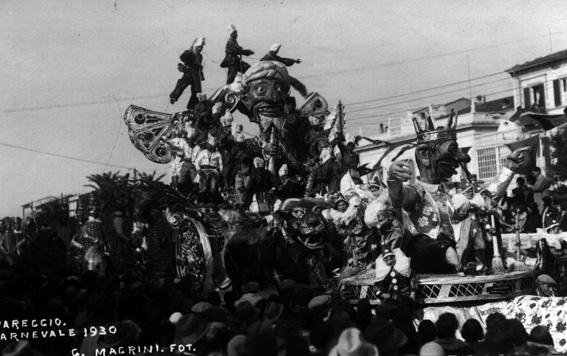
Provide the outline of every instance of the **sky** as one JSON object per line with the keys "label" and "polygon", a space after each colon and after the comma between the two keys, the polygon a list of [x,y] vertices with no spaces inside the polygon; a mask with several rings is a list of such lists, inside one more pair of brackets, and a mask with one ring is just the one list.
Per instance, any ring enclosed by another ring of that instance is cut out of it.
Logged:
{"label": "sky", "polygon": [[[225,83],[226,73],[219,66],[224,54],[228,24],[238,27],[240,44],[257,52],[248,61],[252,63],[265,54],[272,43],[282,43],[280,55],[302,59],[303,63],[290,67],[290,73],[304,82],[309,90],[320,92],[333,106],[340,100],[345,104],[347,128],[351,133],[377,134],[379,123],[400,117],[403,110],[480,94],[495,98],[510,95],[511,82],[503,71],[519,63],[567,48],[567,1],[468,1],[430,0],[426,1],[326,0],[261,1],[247,0],[127,0],[2,0],[0,4],[0,79],[0,156],[0,216],[21,214],[21,205],[43,197],[86,192],[86,175],[132,168],[147,172],[168,172],[168,166],[151,163],[130,143],[122,115],[130,104],[170,113],[184,110],[188,97],[188,92],[174,105],[168,104],[168,96],[180,74],[176,69],[179,54],[189,47],[195,36],[207,37],[204,52],[205,92],[209,94]],[[236,121],[245,124],[245,130],[252,133],[258,130],[241,116]],[[418,91],[423,93],[399,96]]]}

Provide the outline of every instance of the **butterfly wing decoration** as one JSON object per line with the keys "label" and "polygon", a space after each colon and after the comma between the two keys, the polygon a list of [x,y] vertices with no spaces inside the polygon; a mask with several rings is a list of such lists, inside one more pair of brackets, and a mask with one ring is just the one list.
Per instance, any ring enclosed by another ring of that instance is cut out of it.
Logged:
{"label": "butterfly wing decoration", "polygon": [[146,156],[152,162],[164,164],[170,162],[173,156],[170,148],[166,141],[175,127],[179,123],[175,116],[171,114],[157,112],[142,108],[131,104],[127,109],[124,116],[124,120],[129,130],[129,136],[132,144]]}

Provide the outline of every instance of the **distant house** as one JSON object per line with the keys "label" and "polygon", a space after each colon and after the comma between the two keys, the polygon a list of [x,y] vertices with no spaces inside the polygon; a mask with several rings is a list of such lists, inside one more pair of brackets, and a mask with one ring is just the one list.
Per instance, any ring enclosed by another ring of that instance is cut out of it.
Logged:
{"label": "distant house", "polygon": [[514,100],[516,104],[526,110],[542,113],[551,114],[562,114],[564,106],[567,106],[567,50],[564,50],[514,66],[505,71],[514,79]]}
{"label": "distant house", "polygon": [[24,219],[28,217],[35,218],[36,212],[41,209],[41,207],[48,203],[58,200],[58,198],[54,196],[48,196],[25,204],[21,206],[22,208],[22,218],[25,218]]}

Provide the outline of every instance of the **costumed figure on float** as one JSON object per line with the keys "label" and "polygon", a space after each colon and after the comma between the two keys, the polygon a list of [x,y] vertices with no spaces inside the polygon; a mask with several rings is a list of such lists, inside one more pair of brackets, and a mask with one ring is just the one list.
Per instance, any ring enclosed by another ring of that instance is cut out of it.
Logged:
{"label": "costumed figure on float", "polygon": [[[448,184],[452,176],[457,173],[456,169],[463,163],[470,161],[469,155],[459,149],[456,133],[457,118],[452,112],[447,127],[440,126],[436,128],[431,117],[426,117],[426,127],[422,127],[414,117],[413,121],[417,136],[417,142],[415,148],[415,158],[419,169],[420,179],[414,183],[404,184],[410,177],[410,171],[407,162],[402,160],[393,162],[389,169],[388,188],[391,200],[395,207],[401,208],[408,213],[409,220],[417,232],[409,241],[406,248],[407,255],[412,259],[412,267],[419,273],[445,273],[464,272],[456,248],[455,234],[453,226],[457,222]],[[492,184],[487,185],[487,190],[494,196],[498,196],[506,190],[515,172],[521,173],[531,162],[529,155],[530,148],[522,148],[513,152],[507,161],[507,165]]]}

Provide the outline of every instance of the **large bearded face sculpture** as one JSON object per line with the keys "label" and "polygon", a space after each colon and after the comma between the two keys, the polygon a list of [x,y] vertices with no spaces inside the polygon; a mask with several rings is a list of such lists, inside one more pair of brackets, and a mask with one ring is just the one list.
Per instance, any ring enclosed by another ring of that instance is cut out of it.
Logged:
{"label": "large bearded face sculpture", "polygon": [[261,135],[265,138],[269,137],[272,126],[281,131],[284,127],[287,114],[286,105],[289,99],[290,79],[287,70],[284,65],[278,62],[270,61],[261,61],[252,66],[243,76],[243,93],[241,98],[241,102],[247,110],[246,114],[252,122],[256,122],[260,127]]}
{"label": "large bearded face sculpture", "polygon": [[469,163],[470,157],[459,148],[456,138],[456,117],[454,121],[452,114],[447,128],[443,127],[435,128],[431,119],[427,117],[427,129],[423,129],[414,119],[414,124],[417,132],[418,142],[415,151],[416,162],[420,172],[421,181],[432,184],[437,184],[450,179],[453,175],[457,174],[457,168],[463,163]]}

